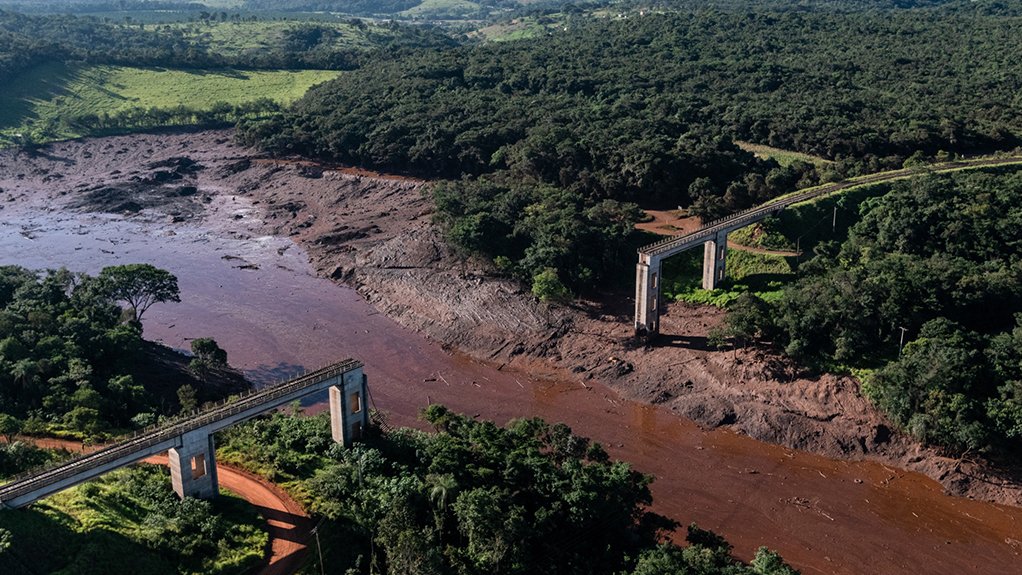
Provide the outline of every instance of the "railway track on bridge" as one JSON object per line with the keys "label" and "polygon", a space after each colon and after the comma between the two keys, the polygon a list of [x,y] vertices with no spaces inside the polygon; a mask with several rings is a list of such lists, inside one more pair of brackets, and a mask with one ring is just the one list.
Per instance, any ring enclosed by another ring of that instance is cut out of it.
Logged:
{"label": "railway track on bridge", "polygon": [[636,270],[635,315],[634,324],[637,336],[656,335],[659,331],[661,266],[662,260],[700,245],[704,246],[703,289],[714,290],[725,277],[725,270],[728,233],[771,216],[793,205],[809,201],[855,187],[886,182],[928,173],[940,173],[966,169],[1022,164],[1022,155],[955,161],[945,163],[884,172],[822,185],[774,199],[765,203],[710,222],[690,233],[669,237],[638,249],[639,259]]}
{"label": "railway track on bridge", "polygon": [[938,173],[963,169],[1018,164],[1022,163],[1022,156],[1010,156],[1003,158],[991,158],[979,160],[962,160],[916,168],[909,168],[864,176],[855,179],[826,184],[777,198],[760,205],[714,220],[687,234],[669,237],[639,249],[640,254],[659,255],[672,251],[677,245],[704,240],[725,229],[732,229],[761,219],[767,215],[778,212],[789,206],[808,201],[849,188],[895,180],[931,172]]}
{"label": "railway track on bridge", "polygon": [[172,441],[186,434],[248,412],[258,411],[260,407],[277,402],[282,398],[291,396],[362,367],[361,361],[348,359],[299,376],[280,384],[252,391],[239,397],[234,397],[204,409],[180,415],[162,425],[141,431],[129,438],[94,452],[83,455],[70,460],[21,474],[8,483],[0,486],[0,502],[4,503],[117,462],[140,453],[136,461],[149,455],[148,450]]}

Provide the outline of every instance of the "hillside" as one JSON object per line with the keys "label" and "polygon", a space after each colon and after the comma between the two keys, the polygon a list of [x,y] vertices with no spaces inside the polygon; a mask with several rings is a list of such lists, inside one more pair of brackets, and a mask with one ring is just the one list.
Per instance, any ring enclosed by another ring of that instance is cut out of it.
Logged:
{"label": "hillside", "polygon": [[83,135],[178,125],[229,125],[244,117],[260,117],[301,96],[310,86],[338,76],[335,71],[355,68],[367,59],[415,47],[446,46],[453,41],[438,32],[389,24],[372,24],[356,20],[339,22],[243,20],[239,15],[229,20],[206,15],[202,20],[150,26],[97,18],[53,15],[35,17],[0,10],[0,144],[30,144]]}

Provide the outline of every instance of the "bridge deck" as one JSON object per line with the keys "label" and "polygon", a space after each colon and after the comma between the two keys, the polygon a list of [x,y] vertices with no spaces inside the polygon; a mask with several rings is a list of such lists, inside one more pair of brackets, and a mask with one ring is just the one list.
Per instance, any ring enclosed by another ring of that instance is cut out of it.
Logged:
{"label": "bridge deck", "polygon": [[910,168],[867,176],[850,181],[845,181],[826,184],[801,192],[782,197],[711,222],[695,231],[685,235],[669,237],[639,249],[639,254],[646,257],[655,256],[666,258],[713,239],[717,233],[734,230],[763,219],[790,206],[852,187],[896,179],[927,171],[946,171],[954,169],[1019,163],[1020,157],[1010,157],[976,160],[963,160],[919,168]]}
{"label": "bridge deck", "polygon": [[35,493],[50,493],[90,479],[111,469],[129,464],[174,446],[175,441],[186,433],[204,428],[214,431],[287,403],[296,397],[313,393],[324,383],[363,366],[361,362],[349,359],[300,376],[278,385],[267,387],[221,403],[201,411],[182,415],[158,427],[142,431],[128,439],[105,448],[44,469],[21,474],[12,481],[0,487],[0,502],[17,506],[27,504],[14,501]]}

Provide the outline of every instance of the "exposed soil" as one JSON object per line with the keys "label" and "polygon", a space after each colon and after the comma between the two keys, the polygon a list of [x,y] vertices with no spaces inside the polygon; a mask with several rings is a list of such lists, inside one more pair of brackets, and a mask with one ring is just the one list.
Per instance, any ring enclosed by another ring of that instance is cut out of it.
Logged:
{"label": "exposed soil", "polygon": [[834,457],[871,458],[924,473],[940,482],[953,494],[1015,505],[1022,505],[1022,485],[983,463],[947,458],[898,433],[861,395],[858,382],[852,377],[807,375],[783,357],[758,348],[732,351],[709,350],[706,340],[709,330],[723,319],[720,309],[670,303],[661,319],[661,337],[652,345],[638,345],[632,334],[632,298],[617,292],[567,309],[544,306],[516,283],[496,276],[486,264],[450,250],[432,220],[427,184],[403,178],[356,176],[325,169],[317,179],[305,182],[307,165],[268,160],[256,163],[253,175],[265,183],[251,185],[251,192],[265,207],[264,218],[272,233],[292,236],[307,249],[320,273],[355,286],[375,307],[412,329],[482,360],[533,370],[547,371],[552,376],[604,383],[632,398],[660,405],[707,427],[727,426],[760,440]]}
{"label": "exposed soil", "polygon": [[[426,182],[299,160],[272,160],[233,144],[229,131],[129,136],[51,145],[33,154],[10,151],[0,153],[0,205],[23,201],[48,201],[26,191],[54,182],[54,196],[71,194],[70,206],[172,223],[207,216],[207,224],[232,229],[232,221],[257,211],[254,232],[289,236],[306,248],[318,273],[353,286],[376,307],[405,326],[482,360],[571,379],[603,382],[629,397],[660,405],[705,427],[727,426],[754,438],[833,457],[874,459],[928,474],[954,494],[1014,505],[1022,504],[1019,482],[978,462],[945,458],[893,430],[862,396],[852,377],[806,375],[785,358],[757,348],[729,351],[710,350],[705,342],[708,331],[722,319],[720,310],[678,303],[667,305],[661,320],[662,336],[652,345],[639,343],[632,337],[632,301],[627,294],[614,293],[567,308],[542,305],[517,283],[497,276],[486,263],[452,251],[433,222]],[[655,221],[683,230],[687,222],[666,211]]]}
{"label": "exposed soil", "polygon": [[208,367],[200,378],[188,368],[191,357],[165,346],[146,341],[144,345],[144,361],[130,367],[134,380],[143,384],[149,394],[157,396],[159,404],[177,407],[178,403],[177,390],[185,384],[191,385],[196,391],[196,399],[201,403],[209,401],[218,401],[230,395],[243,392],[251,388],[241,373],[230,368]]}
{"label": "exposed soil", "polygon": [[[423,400],[446,401],[454,408],[496,419],[532,414],[558,418],[606,443],[611,454],[631,461],[658,478],[653,487],[658,511],[726,533],[740,551],[762,544],[776,548],[808,573],[1011,572],[1006,566],[1022,553],[1016,509],[942,497],[936,485],[917,475],[871,463],[850,463],[846,460],[867,459],[927,473],[953,493],[1019,505],[1018,481],[1001,479],[973,462],[944,459],[894,432],[860,395],[855,379],[840,377],[807,377],[783,359],[759,350],[707,351],[705,334],[722,317],[716,309],[671,304],[661,320],[665,336],[654,346],[639,345],[632,337],[632,304],[627,294],[613,294],[569,308],[548,308],[512,282],[493,276],[485,264],[451,252],[432,223],[424,182],[296,161],[270,160],[231,144],[228,132],[201,132],[117,137],[52,145],[35,156],[0,151],[0,219],[7,219],[25,206],[58,210],[90,193],[97,181],[114,190],[144,182],[154,163],[184,156],[203,167],[172,182],[149,182],[134,196],[117,200],[138,202],[142,209],[127,216],[169,236],[182,218],[226,237],[290,236],[307,249],[318,272],[352,286],[382,312],[452,350],[458,348],[501,371],[425,349],[400,330],[385,328],[378,315],[346,330],[366,334],[376,387],[399,424],[409,424]],[[844,459],[835,461],[756,442],[723,431],[703,432],[668,412],[689,417],[704,426],[734,430],[783,445]],[[198,191],[177,202],[163,202],[169,191],[188,184]],[[637,406],[604,388],[604,382],[622,395],[653,405]],[[354,343],[339,337],[327,356]],[[31,222],[20,223],[21,234],[33,234]],[[92,200],[79,209],[104,209]],[[557,381],[536,384],[545,375]],[[442,369],[450,382],[437,378]]]}

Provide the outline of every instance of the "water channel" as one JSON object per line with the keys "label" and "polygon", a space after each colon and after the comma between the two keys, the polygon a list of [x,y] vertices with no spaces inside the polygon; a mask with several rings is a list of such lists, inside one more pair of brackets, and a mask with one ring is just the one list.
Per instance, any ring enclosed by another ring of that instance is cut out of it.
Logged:
{"label": "water channel", "polygon": [[228,352],[231,363],[262,384],[347,357],[364,360],[375,405],[396,425],[416,424],[415,413],[430,402],[440,402],[465,413],[502,422],[519,416],[537,416],[569,424],[576,432],[602,442],[611,454],[654,476],[655,509],[685,525],[692,522],[726,535],[740,557],[749,558],[759,544],[769,546],[807,574],[1018,573],[1022,542],[1022,510],[945,496],[938,484],[922,476],[870,462],[836,461],[759,442],[723,430],[707,431],[655,407],[633,403],[600,386],[569,381],[544,380],[486,365],[450,352],[406,330],[372,308],[354,291],[313,275],[303,252],[286,238],[252,236],[223,227],[68,212],[39,205],[0,210],[0,264],[94,272],[110,264],[145,262],[170,270],[179,277],[182,303],[155,305],[145,316],[145,336],[184,349],[192,337],[214,337]]}

